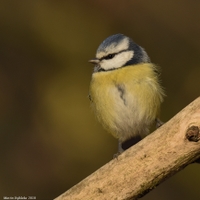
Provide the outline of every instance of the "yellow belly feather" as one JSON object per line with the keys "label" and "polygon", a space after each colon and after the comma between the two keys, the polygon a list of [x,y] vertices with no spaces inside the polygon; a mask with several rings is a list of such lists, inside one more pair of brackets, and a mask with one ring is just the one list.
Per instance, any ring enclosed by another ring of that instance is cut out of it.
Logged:
{"label": "yellow belly feather", "polygon": [[164,93],[159,83],[158,77],[155,71],[156,67],[152,64],[148,63],[129,66],[105,72],[98,72],[93,74],[90,86],[91,105],[98,119],[103,125],[105,128],[122,142],[131,137],[133,137],[136,135],[140,135],[143,137],[148,134],[149,127],[154,121],[157,117],[160,109],[160,105],[163,100]]}

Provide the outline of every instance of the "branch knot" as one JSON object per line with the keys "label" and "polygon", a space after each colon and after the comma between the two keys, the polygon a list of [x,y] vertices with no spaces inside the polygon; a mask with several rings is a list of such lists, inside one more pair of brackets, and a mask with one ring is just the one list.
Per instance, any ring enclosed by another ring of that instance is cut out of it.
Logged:
{"label": "branch knot", "polygon": [[188,128],[186,132],[186,137],[189,141],[198,142],[200,139],[200,131],[198,126],[192,126]]}

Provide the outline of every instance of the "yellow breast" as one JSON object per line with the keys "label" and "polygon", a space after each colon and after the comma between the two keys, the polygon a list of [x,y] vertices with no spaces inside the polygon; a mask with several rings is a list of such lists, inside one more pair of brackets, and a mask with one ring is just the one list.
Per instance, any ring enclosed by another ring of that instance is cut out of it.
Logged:
{"label": "yellow breast", "polygon": [[103,72],[98,72],[93,74],[90,86],[91,105],[97,117],[104,127],[116,137],[122,141],[137,134],[141,134],[156,118],[159,112],[160,107],[160,103],[162,102],[164,93],[159,83],[158,77],[155,71],[156,67],[152,64],[148,63],[125,67],[114,70]]}

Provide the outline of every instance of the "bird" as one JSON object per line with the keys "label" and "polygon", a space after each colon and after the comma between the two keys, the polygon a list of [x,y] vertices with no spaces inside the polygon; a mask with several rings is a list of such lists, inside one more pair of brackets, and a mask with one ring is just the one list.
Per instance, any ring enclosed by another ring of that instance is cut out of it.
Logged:
{"label": "bird", "polygon": [[96,52],[96,57],[88,61],[94,65],[94,69],[89,88],[89,98],[91,107],[99,121],[108,132],[118,139],[118,153],[121,153],[134,145],[150,133],[150,127],[154,124],[158,127],[164,123],[159,118],[160,108],[165,95],[165,91],[161,85],[160,76],[160,67],[152,63],[144,48],[135,43],[131,38],[120,33],[112,35],[105,39],[99,46]]}

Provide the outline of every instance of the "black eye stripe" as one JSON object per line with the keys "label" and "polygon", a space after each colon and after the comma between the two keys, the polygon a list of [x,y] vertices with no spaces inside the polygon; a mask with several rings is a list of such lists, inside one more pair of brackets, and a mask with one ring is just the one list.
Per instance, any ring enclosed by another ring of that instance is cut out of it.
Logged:
{"label": "black eye stripe", "polygon": [[109,54],[101,58],[100,60],[104,60],[105,59],[106,60],[111,59],[116,55],[119,53],[112,53],[114,54]]}
{"label": "black eye stripe", "polygon": [[109,54],[105,56],[104,56],[98,60],[100,60],[100,61],[105,59],[106,60],[112,59],[114,57],[118,54],[122,53],[123,52],[129,51],[129,49],[125,49],[127,50],[123,50],[117,53]]}
{"label": "black eye stripe", "polygon": [[117,54],[112,53],[114,54],[108,54],[108,55],[103,58],[107,60],[110,59],[111,59]]}

